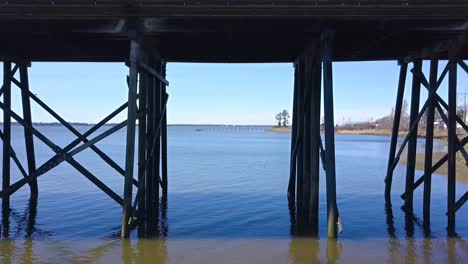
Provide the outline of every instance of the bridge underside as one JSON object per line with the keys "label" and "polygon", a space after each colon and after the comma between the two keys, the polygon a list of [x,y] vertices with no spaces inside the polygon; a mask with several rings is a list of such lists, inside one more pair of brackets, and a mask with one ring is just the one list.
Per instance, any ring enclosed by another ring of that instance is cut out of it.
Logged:
{"label": "bridge underside", "polygon": [[[390,60],[409,56],[427,58],[434,52],[439,53],[439,58],[448,58],[444,41],[455,37],[468,30],[468,4],[464,1],[402,1],[389,0],[385,1],[294,1],[290,0],[270,1],[235,1],[164,1],[160,0],[142,1],[100,1],[78,0],[70,3],[55,1],[24,1],[17,5],[13,1],[1,5],[0,12],[1,27],[0,58],[12,60],[24,59],[30,61],[107,61],[121,62],[127,59],[130,42],[127,36],[128,28],[136,26],[147,44],[156,47],[165,61],[170,62],[293,62],[313,39],[319,37],[324,28],[333,29],[335,33],[332,58],[336,61]],[[463,48],[461,57],[468,58],[468,48]]]}

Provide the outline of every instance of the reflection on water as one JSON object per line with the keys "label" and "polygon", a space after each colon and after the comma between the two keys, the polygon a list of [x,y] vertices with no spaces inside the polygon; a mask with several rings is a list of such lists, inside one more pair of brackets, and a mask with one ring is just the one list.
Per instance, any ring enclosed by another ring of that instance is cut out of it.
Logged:
{"label": "reflection on water", "polygon": [[0,242],[0,263],[149,263],[365,263],[463,263],[468,255],[468,249],[464,241],[454,238],[446,240],[428,239],[409,239],[399,240],[391,238],[387,240],[328,241],[309,239],[243,239],[221,240],[208,239],[188,240],[149,240],[141,239],[133,241],[121,241],[117,239],[109,241],[83,240],[76,241],[32,240],[4,240]]}
{"label": "reflection on water", "polygon": [[[2,213],[2,235],[4,239],[0,241],[0,263],[77,263],[225,263],[359,263],[366,262],[383,263],[414,263],[422,261],[426,263],[460,263],[468,257],[468,246],[465,240],[457,237],[445,239],[433,238],[430,232],[414,214],[406,213],[404,227],[406,234],[403,238],[397,238],[392,207],[387,205],[385,209],[387,223],[388,239],[340,240],[325,240],[301,238],[294,238],[295,228],[295,207],[290,205],[291,231],[293,238],[287,239],[238,238],[232,239],[168,239],[167,200],[163,199],[160,205],[159,221],[156,227],[155,239],[121,240],[117,238],[111,238],[104,240],[64,240],[50,239],[51,234],[36,227],[37,201],[31,200],[23,213],[14,210]],[[414,238],[416,227],[421,229],[425,238],[419,239]],[[10,230],[10,217],[18,224],[14,230]]]}

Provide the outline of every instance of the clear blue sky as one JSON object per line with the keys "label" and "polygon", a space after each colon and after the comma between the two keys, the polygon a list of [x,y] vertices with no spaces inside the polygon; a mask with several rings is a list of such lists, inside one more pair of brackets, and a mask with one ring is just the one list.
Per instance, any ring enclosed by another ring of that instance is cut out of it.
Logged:
{"label": "clear blue sky", "polygon": [[[167,70],[169,85],[168,124],[247,124],[269,125],[275,123],[274,115],[284,108],[292,113],[293,73],[293,64],[211,64],[169,63]],[[97,122],[124,102],[127,96],[125,79],[129,69],[121,63],[35,63],[30,67],[30,89],[67,120],[77,122]],[[375,119],[390,113],[395,101],[396,90],[399,68],[394,60],[384,62],[368,62],[334,63],[335,119],[337,123]],[[45,111],[33,105],[33,118],[35,122],[46,122],[55,121]],[[468,77],[459,68],[459,91],[464,92],[468,83]],[[13,108],[21,114],[19,89],[13,88]],[[405,97],[410,93],[411,74],[408,75]],[[440,90],[441,97],[446,98],[446,84]],[[126,118],[125,112],[113,121],[120,121]],[[427,74],[429,63],[424,62],[424,69]],[[444,61],[439,66],[440,72],[445,65]],[[422,92],[422,98],[426,98],[426,93]]]}

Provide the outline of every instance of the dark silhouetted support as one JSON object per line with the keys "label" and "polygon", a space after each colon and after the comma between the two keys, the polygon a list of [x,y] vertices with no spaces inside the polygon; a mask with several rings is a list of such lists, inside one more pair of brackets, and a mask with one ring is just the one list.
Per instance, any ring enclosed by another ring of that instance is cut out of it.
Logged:
{"label": "dark silhouetted support", "polygon": [[[11,118],[10,114],[11,104],[11,62],[3,62],[3,103],[5,108],[3,112],[3,147],[2,188],[4,191],[10,187],[10,170],[11,142]],[[2,197],[2,209],[3,213],[8,213],[10,206],[10,199],[9,195],[7,195]]]}
{"label": "dark silhouetted support", "polygon": [[298,117],[296,147],[297,158],[296,167],[296,175],[297,179],[296,192],[296,201],[297,225],[297,229],[298,233],[302,233],[304,224],[303,223],[303,189],[302,187],[304,179],[303,178],[303,169],[304,159],[303,144],[304,132],[303,134],[304,122],[304,117],[305,91],[304,87],[305,71],[305,63],[303,58],[299,58],[297,61],[298,75]]}
{"label": "dark silhouetted support", "polygon": [[[144,234],[146,233],[146,226],[144,220],[146,216],[146,201],[145,199],[146,195],[145,191],[146,171],[146,146],[147,142],[146,137],[146,129],[147,115],[141,115],[139,119],[138,130],[138,183],[139,181],[137,198],[138,200],[138,207],[139,233]],[[139,87],[139,92],[140,96],[139,103],[139,111],[142,112],[147,111],[147,99],[146,97],[148,85],[148,77],[144,74],[140,74]]]}
{"label": "dark silhouetted support", "polygon": [[147,232],[151,233],[154,227],[151,223],[155,222],[155,212],[152,207],[152,204],[155,187],[153,154],[151,156],[151,149],[153,148],[153,144],[152,140],[154,133],[155,122],[154,109],[155,78],[148,75],[147,103],[147,118],[146,147],[147,155],[146,153],[147,164],[146,168],[145,195],[146,195],[145,200],[146,202],[145,207],[147,227]]}
{"label": "dark silhouetted support", "polygon": [[321,115],[320,117],[321,107],[321,59],[317,51],[311,61],[311,110],[311,145],[310,143],[311,155],[310,159],[311,167],[310,176],[311,180],[310,201],[310,224],[313,237],[314,236],[318,236],[318,226],[319,204],[319,186],[320,164],[320,146],[321,142],[320,131]]}
{"label": "dark silhouetted support", "polygon": [[[417,136],[418,130],[418,122],[420,94],[421,83],[419,79],[416,75],[413,75],[412,88],[411,98],[410,115],[410,127],[414,129],[412,133],[409,135],[408,142],[407,166],[406,179],[406,185],[405,189],[406,195],[405,204],[405,208],[408,212],[413,210],[413,193],[414,192],[410,191],[412,186],[414,183],[415,166],[416,158]],[[422,66],[422,61],[418,59],[414,61],[414,72],[421,72]]]}
{"label": "dark silhouetted support", "polygon": [[336,200],[336,183],[335,160],[334,120],[333,91],[332,60],[332,42],[333,34],[328,31],[323,34],[323,74],[324,104],[325,138],[326,173],[327,198],[328,234],[329,238],[337,238],[337,232],[338,214]]}
{"label": "dark silhouetted support", "polygon": [[447,229],[449,234],[452,235],[455,231],[455,211],[456,179],[456,151],[457,147],[456,142],[456,106],[457,102],[456,98],[457,88],[457,61],[455,49],[449,50],[449,63],[448,86],[448,160],[448,164],[447,203],[447,213],[448,219]]}
{"label": "dark silhouetted support", "polygon": [[400,62],[400,70],[398,86],[397,95],[394,111],[394,115],[392,131],[388,163],[386,176],[385,181],[385,197],[387,205],[391,205],[391,191],[393,175],[393,164],[395,157],[396,150],[398,138],[401,115],[402,106],[404,94],[406,77],[407,73],[407,68],[408,64],[405,62]]}
{"label": "dark silhouetted support", "polygon": [[302,189],[302,214],[304,226],[304,234],[310,235],[312,230],[310,225],[311,209],[311,182],[312,174],[311,176],[312,169],[311,158],[312,130],[312,117],[311,113],[312,105],[312,68],[310,55],[306,55],[304,58],[305,65],[304,88],[305,98],[304,96],[303,115],[304,113],[303,122],[303,142],[302,146],[303,150],[303,158],[304,160],[302,169],[303,171],[303,184],[297,187]]}
{"label": "dark silhouetted support", "polygon": [[[431,189],[432,167],[433,145],[434,126],[435,110],[435,106],[438,99],[434,96],[430,96],[428,99],[427,118],[426,127],[425,151],[424,175],[424,188],[423,211],[423,220],[425,226],[429,226],[430,222],[430,203]],[[432,59],[430,65],[430,71],[429,90],[434,92],[437,88],[438,60],[436,59]]]}
{"label": "dark silhouetted support", "polygon": [[[21,92],[22,100],[23,116],[26,123],[32,126],[31,106],[30,101],[29,93],[28,67],[26,64],[22,64],[19,66],[20,76],[20,80],[22,87]],[[30,176],[36,169],[36,165],[33,136],[31,131],[25,128],[24,129],[25,142],[28,168],[28,172]],[[38,189],[37,180],[35,179],[29,182],[31,193],[31,198],[37,198],[38,194]]]}
{"label": "dark silhouetted support", "polygon": [[[161,180],[161,122],[157,121],[160,120],[162,111],[162,90],[161,92],[162,82],[158,79],[156,79],[156,87],[154,95],[154,119],[156,122],[154,122],[154,137],[156,138],[155,145],[153,145],[154,149],[154,165],[155,193],[154,208],[158,209],[157,211],[159,212],[159,190],[161,186],[162,181]],[[157,72],[161,73],[162,63],[160,60],[157,60],[154,66]]]}
{"label": "dark silhouetted support", "polygon": [[[163,119],[161,127],[161,165],[162,185],[162,192],[163,197],[167,197],[168,188],[167,161],[167,106],[161,104],[161,108],[166,108],[166,109],[163,114]],[[162,65],[161,74],[163,78],[166,78],[166,66],[167,66],[166,62],[163,62]],[[161,85],[161,94],[164,96],[166,93],[166,83],[163,82]]]}
{"label": "dark silhouetted support", "polygon": [[[154,220],[158,221],[159,208],[160,188],[161,184],[160,171],[160,165],[161,143],[161,130],[159,129],[161,124],[159,121],[161,116],[161,81],[157,78],[155,78],[154,96],[153,98],[154,102],[153,115],[154,121],[153,125],[154,133],[148,140],[152,140],[152,147],[151,151],[153,167],[153,183],[154,187],[150,209],[155,213],[154,216],[155,216]],[[161,62],[158,58],[152,66],[158,73],[161,72]],[[156,222],[154,228],[157,229]]]}
{"label": "dark silhouetted support", "polygon": [[294,63],[294,81],[293,104],[292,123],[291,140],[291,144],[290,167],[290,176],[288,186],[288,199],[290,203],[294,203],[296,199],[295,200],[296,178],[296,168],[297,154],[295,153],[295,149],[297,137],[298,107],[298,89],[299,91],[298,82],[298,68],[297,63]]}
{"label": "dark silhouetted support", "polygon": [[121,238],[128,238],[130,231],[130,222],[132,198],[132,186],[134,162],[135,142],[135,133],[137,112],[136,114],[137,106],[136,107],[137,92],[138,70],[137,65],[139,53],[139,45],[135,40],[131,40],[130,45],[130,61],[128,93],[128,109],[126,145],[125,174],[123,208]]}

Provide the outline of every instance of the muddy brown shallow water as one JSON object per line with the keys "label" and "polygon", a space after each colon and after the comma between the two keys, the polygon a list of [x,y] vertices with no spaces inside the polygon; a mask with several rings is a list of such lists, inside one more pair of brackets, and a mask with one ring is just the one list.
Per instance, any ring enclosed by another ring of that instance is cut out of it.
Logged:
{"label": "muddy brown shallow water", "polygon": [[140,240],[123,242],[119,240],[100,241],[82,240],[71,241],[53,240],[0,241],[0,263],[367,263],[465,263],[468,256],[468,245],[465,240],[455,239],[413,239],[361,240],[357,241],[345,240],[335,242],[309,239],[294,239],[290,240],[276,239],[225,239],[221,240],[209,239]]}

